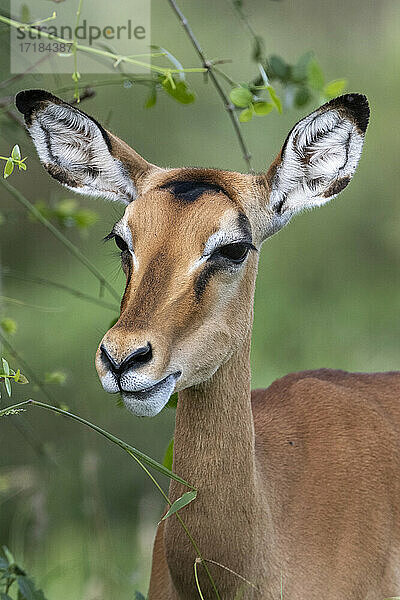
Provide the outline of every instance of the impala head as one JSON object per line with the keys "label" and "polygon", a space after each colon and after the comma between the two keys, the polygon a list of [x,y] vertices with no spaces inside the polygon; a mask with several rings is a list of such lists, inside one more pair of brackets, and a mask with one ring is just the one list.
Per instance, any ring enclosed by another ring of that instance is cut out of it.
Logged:
{"label": "impala head", "polygon": [[352,93],[333,100],[296,124],[289,134],[278,156],[264,175],[248,175],[212,169],[192,168],[163,169],[150,164],[120,139],[105,130],[92,118],[45,91],[30,90],[19,93],[15,102],[22,113],[41,160],[51,176],[73,191],[120,201],[126,204],[125,214],[113,227],[107,238],[114,240],[120,250],[126,284],[119,320],[103,337],[96,354],[96,367],[104,389],[112,393],[121,392],[126,405],[138,416],[156,415],[164,406],[173,392],[206,381],[233,354],[241,351],[241,346],[251,325],[252,301],[259,249],[263,241],[284,226],[298,212],[325,204],[345,188],[354,174],[361,152],[369,115],[368,103],[364,96]]}

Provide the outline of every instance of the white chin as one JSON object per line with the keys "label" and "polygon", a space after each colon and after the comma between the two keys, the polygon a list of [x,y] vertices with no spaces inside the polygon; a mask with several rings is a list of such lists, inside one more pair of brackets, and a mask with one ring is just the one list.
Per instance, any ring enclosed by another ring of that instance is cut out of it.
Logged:
{"label": "white chin", "polygon": [[170,375],[151,389],[137,392],[132,392],[122,391],[122,397],[125,405],[134,415],[142,417],[151,417],[157,415],[164,407],[167,403],[175,388],[176,381],[177,379],[175,375]]}

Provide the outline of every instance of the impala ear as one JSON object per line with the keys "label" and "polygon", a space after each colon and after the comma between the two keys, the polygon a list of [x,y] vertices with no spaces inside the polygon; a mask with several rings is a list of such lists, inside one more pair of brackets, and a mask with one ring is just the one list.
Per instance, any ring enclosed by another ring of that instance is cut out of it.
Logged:
{"label": "impala ear", "polygon": [[43,90],[25,90],[16,95],[16,105],[19,111],[24,114],[25,123],[35,145],[40,159],[49,174],[71,190],[82,194],[99,196],[128,203],[135,198],[137,185],[150,169],[157,169],[141,157],[131,148],[118,138],[104,129],[97,121],[80,110]]}
{"label": "impala ear", "polygon": [[270,214],[270,222],[265,238],[284,226],[295,213],[320,206],[332,199],[348,185],[356,169],[361,153],[369,118],[369,106],[365,96],[358,94],[347,94],[332,100],[296,124],[289,134],[278,156],[263,179],[269,195],[268,207]]}

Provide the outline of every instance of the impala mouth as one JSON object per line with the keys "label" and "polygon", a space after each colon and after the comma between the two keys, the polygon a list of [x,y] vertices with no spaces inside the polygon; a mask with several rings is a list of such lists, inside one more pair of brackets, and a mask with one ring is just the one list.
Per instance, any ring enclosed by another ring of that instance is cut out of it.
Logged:
{"label": "impala mouth", "polygon": [[126,407],[130,411],[137,416],[154,416],[158,414],[166,404],[174,391],[177,380],[181,377],[181,372],[177,372],[168,376],[151,386],[139,391],[129,391],[121,390],[122,398]]}

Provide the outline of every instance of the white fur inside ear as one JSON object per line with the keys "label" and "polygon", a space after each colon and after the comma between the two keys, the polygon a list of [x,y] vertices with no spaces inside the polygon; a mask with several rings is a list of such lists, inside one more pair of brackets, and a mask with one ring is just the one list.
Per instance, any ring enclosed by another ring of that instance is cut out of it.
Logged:
{"label": "white fur inside ear", "polygon": [[335,109],[322,112],[315,112],[298,123],[289,135],[283,153],[282,162],[278,167],[272,182],[270,198],[270,206],[282,215],[290,216],[299,211],[319,206],[327,202],[339,193],[347,184],[354,173],[361,154],[364,137],[357,128],[354,122]]}
{"label": "white fur inside ear", "polygon": [[69,107],[50,103],[46,108],[37,112],[33,117],[33,121],[29,131],[36,147],[41,160],[52,174],[58,172],[60,182],[76,192],[88,195],[102,196],[112,200],[119,200],[128,203],[135,198],[136,192],[133,182],[121,161],[112,156],[99,128],[90,118],[74,109]]}

